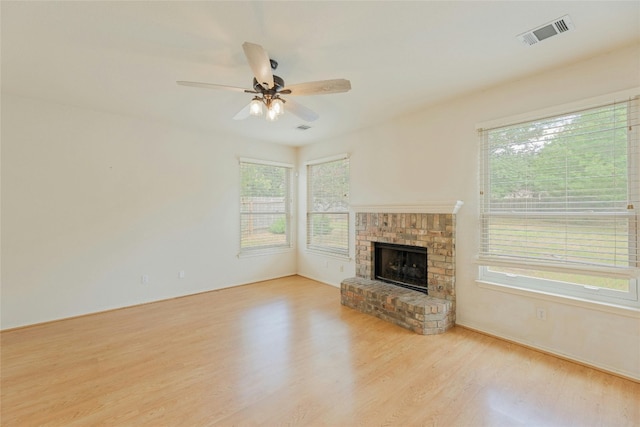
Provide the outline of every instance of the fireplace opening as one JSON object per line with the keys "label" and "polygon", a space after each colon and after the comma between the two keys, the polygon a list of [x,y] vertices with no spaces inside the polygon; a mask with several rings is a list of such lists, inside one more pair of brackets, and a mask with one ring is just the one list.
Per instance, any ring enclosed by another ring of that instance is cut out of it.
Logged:
{"label": "fireplace opening", "polygon": [[374,263],[375,279],[391,283],[428,294],[427,269],[427,249],[422,247],[402,245],[374,242],[375,254]]}

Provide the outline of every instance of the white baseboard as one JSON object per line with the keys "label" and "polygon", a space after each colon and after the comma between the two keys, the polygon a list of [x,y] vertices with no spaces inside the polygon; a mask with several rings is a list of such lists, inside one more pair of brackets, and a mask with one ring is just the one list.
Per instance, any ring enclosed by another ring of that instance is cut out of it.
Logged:
{"label": "white baseboard", "polygon": [[511,336],[507,334],[486,328],[486,327],[477,325],[472,322],[461,322],[456,319],[456,325],[488,335],[492,336],[496,338],[505,340],[564,359],[570,361],[589,367],[619,376],[636,382],[640,382],[640,373],[628,371],[580,357],[575,355],[562,352],[556,349],[529,342],[518,337]]}
{"label": "white baseboard", "polygon": [[339,283],[338,285],[324,281],[324,280],[314,277],[310,275],[300,273],[296,273],[297,275],[325,284],[333,287],[340,288],[340,287]]}

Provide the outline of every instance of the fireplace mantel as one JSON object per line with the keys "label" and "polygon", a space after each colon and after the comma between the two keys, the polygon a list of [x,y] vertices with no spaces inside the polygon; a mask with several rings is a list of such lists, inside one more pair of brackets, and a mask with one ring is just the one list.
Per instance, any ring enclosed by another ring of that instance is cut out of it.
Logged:
{"label": "fireplace mantel", "polygon": [[453,201],[427,202],[420,202],[412,204],[393,204],[371,205],[352,205],[351,208],[356,213],[425,213],[436,214],[440,213],[447,214],[457,214],[464,202],[458,200]]}

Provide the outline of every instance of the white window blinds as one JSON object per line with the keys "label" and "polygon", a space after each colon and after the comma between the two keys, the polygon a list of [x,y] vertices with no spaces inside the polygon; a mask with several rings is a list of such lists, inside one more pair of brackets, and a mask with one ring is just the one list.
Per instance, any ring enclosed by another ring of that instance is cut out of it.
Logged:
{"label": "white window blinds", "polygon": [[348,257],[349,250],[349,157],[340,157],[340,159],[314,163],[307,165],[308,200],[307,213],[307,248]]}
{"label": "white window blinds", "polygon": [[546,269],[559,267],[632,277],[638,273],[638,164],[638,99],[507,126],[481,130],[482,143],[481,156],[481,246],[479,255],[482,265],[507,265],[511,263],[526,268]]}
{"label": "white window blinds", "polygon": [[241,235],[241,252],[289,247],[291,246],[290,231],[291,181],[291,174],[292,166],[246,159],[241,159],[240,164],[241,184],[240,207]]}

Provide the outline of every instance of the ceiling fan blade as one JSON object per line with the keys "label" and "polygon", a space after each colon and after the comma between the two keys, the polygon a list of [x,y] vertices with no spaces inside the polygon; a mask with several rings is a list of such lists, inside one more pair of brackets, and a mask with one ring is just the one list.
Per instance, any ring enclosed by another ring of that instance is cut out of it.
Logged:
{"label": "ceiling fan blade", "polygon": [[243,120],[249,117],[250,115],[250,103],[249,103],[233,117],[233,120]]}
{"label": "ceiling fan blade", "polygon": [[290,112],[294,114],[304,120],[310,122],[317,120],[320,117],[317,113],[306,107],[288,98],[285,102],[285,111]]}
{"label": "ceiling fan blade", "polygon": [[291,85],[286,87],[285,91],[281,91],[283,94],[286,90],[290,91],[290,94],[295,96],[312,95],[328,94],[346,92],[351,89],[351,84],[349,80],[343,79],[335,79],[331,80],[317,81]]}
{"label": "ceiling fan blade", "polygon": [[259,84],[260,84],[267,89],[274,87],[273,74],[272,74],[270,58],[262,46],[249,42],[245,42],[243,45],[243,49],[246,57],[255,77]]}
{"label": "ceiling fan blade", "polygon": [[238,87],[223,85],[214,84],[208,83],[193,82],[187,81],[177,81],[176,83],[179,85],[211,89],[219,89],[230,90],[240,92],[253,93],[257,93],[255,91]]}

